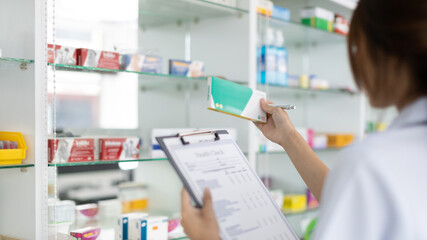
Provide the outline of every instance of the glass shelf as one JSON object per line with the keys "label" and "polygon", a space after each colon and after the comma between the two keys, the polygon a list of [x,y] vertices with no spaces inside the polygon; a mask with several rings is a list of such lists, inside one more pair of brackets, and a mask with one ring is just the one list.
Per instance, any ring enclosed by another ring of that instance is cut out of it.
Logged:
{"label": "glass shelf", "polygon": [[238,16],[249,12],[247,10],[237,7],[231,7],[223,4],[211,2],[207,0],[173,0],[175,1],[167,0],[142,0],[140,3],[139,17],[140,25],[143,29],[170,24],[175,24],[179,25],[185,22],[193,21],[196,22],[203,19],[207,19],[231,16]]}
{"label": "glass shelf", "polygon": [[319,43],[332,42],[345,42],[347,38],[343,35],[334,32],[330,32],[320,29],[305,25],[300,22],[292,21],[287,21],[280,19],[272,17],[267,17],[259,14],[261,21],[267,22],[269,26],[275,29],[279,29],[283,31],[285,38],[286,44],[292,44],[311,43],[315,42]]}
{"label": "glass shelf", "polygon": [[[151,77],[169,79],[180,79],[201,80],[206,80],[206,77],[194,78],[182,76],[163,74],[146,73],[142,72],[132,71],[122,70],[110,69],[91,67],[78,66],[74,65],[55,64],[56,70],[73,71],[91,72],[106,73],[132,73],[141,75],[147,77],[147,79]],[[53,67],[53,63],[48,63],[48,65]]]}
{"label": "glass shelf", "polygon": [[24,64],[29,64],[34,63],[34,60],[25,59],[11,58],[4,57],[0,57],[0,68],[3,67],[15,67],[15,66],[19,67]]}
{"label": "glass shelf", "polygon": [[[324,149],[312,149],[314,152],[319,153],[323,153],[339,151],[340,150],[344,148],[326,148]],[[266,155],[270,154],[274,155],[287,154],[284,150],[283,151],[279,151],[263,152],[257,152],[258,155]]]}
{"label": "glass shelf", "polygon": [[310,94],[321,93],[343,95],[347,95],[351,96],[359,93],[353,90],[343,89],[337,89],[333,88],[327,89],[320,89],[302,88],[298,87],[286,86],[272,85],[258,84],[258,86],[259,90],[264,91],[271,95],[276,95],[286,93],[286,92],[291,93],[299,92],[302,93],[306,93]]}
{"label": "glass shelf", "polygon": [[80,166],[93,165],[97,165],[114,164],[122,162],[139,162],[158,161],[166,161],[169,159],[165,158],[152,158],[148,156],[144,157],[144,155],[141,159],[127,160],[104,161],[98,160],[91,162],[77,162],[57,163],[50,163],[47,165],[52,166],[62,167],[69,166]]}
{"label": "glass shelf", "polygon": [[315,213],[318,212],[319,208],[317,207],[313,208],[307,208],[307,209],[303,211],[293,212],[286,211],[282,211],[284,215],[288,217],[293,216],[299,216],[311,213]]}
{"label": "glass shelf", "polygon": [[0,165],[0,169],[4,169],[19,168],[23,168],[34,167],[34,164],[21,164],[17,165]]}

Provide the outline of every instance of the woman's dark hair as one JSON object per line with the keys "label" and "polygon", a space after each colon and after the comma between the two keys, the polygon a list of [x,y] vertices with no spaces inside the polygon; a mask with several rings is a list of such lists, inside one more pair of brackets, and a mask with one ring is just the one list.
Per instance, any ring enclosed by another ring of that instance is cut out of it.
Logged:
{"label": "woman's dark hair", "polygon": [[386,107],[392,105],[402,106],[423,95],[427,95],[427,0],[361,0],[354,12],[350,27],[350,31],[348,39],[348,49],[352,71],[357,85],[366,92],[372,105],[378,107]]}

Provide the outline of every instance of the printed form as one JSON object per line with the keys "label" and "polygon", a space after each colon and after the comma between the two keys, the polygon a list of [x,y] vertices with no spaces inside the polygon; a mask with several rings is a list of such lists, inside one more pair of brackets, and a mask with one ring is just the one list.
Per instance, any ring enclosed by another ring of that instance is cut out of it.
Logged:
{"label": "printed form", "polygon": [[293,240],[298,239],[294,232],[276,204],[272,199],[260,179],[250,167],[245,157],[229,134],[223,134],[220,141],[212,141],[195,144],[184,145],[176,139],[165,139],[165,143],[174,161],[200,203],[202,198],[204,188],[208,187],[212,192],[214,208],[223,240],[257,240],[261,239],[270,240]]}

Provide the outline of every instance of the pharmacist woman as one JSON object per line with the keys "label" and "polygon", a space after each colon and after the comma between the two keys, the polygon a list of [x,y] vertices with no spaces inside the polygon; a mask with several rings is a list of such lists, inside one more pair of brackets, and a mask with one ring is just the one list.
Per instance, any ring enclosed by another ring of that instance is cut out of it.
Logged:
{"label": "pharmacist woman", "polygon": [[[260,105],[269,115],[267,124],[256,124],[266,137],[279,144],[285,149],[297,170],[317,199],[321,199],[321,209],[313,239],[332,240],[373,240],[381,239],[388,240],[427,239],[427,49],[427,0],[360,0],[352,18],[348,40],[348,50],[354,78],[359,88],[365,92],[372,106],[382,108],[395,105],[399,111],[399,115],[385,132],[371,135],[341,152],[337,165],[331,171],[320,160],[296,131],[288,117],[287,113],[279,108],[271,107],[263,100]],[[182,224],[187,235],[193,240],[219,239],[217,222],[214,214],[210,192],[205,190],[204,207],[200,210],[192,207],[188,193],[183,189],[182,196]]]}

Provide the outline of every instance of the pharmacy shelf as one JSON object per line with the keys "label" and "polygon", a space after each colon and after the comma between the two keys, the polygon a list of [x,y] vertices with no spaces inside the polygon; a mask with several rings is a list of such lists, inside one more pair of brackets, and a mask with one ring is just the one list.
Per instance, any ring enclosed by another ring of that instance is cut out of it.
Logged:
{"label": "pharmacy shelf", "polygon": [[292,21],[288,21],[274,17],[270,17],[259,15],[261,27],[264,26],[269,26],[273,28],[273,29],[282,30],[284,34],[285,40],[286,45],[292,44],[296,44],[300,45],[306,43],[328,43],[345,42],[347,38],[343,35],[334,32],[330,32],[320,29],[305,25],[300,22]]}
{"label": "pharmacy shelf", "polygon": [[166,161],[169,159],[165,158],[154,158],[147,156],[148,157],[143,157],[139,159],[127,160],[122,160],[106,161],[98,160],[91,162],[77,162],[57,163],[50,163],[47,165],[52,166],[62,167],[73,166],[82,166],[93,165],[97,165],[114,164],[122,162],[140,162],[159,161]]}
{"label": "pharmacy shelf", "polygon": [[316,93],[325,94],[332,94],[350,96],[357,95],[358,93],[357,91],[346,89],[337,89],[333,88],[325,89],[316,89],[288,86],[272,85],[258,84],[258,89],[266,92],[271,96],[277,95],[281,95],[285,93],[293,93],[297,92],[305,94],[318,94]]}
{"label": "pharmacy shelf", "polygon": [[0,169],[6,169],[19,168],[23,168],[34,167],[34,164],[20,164],[16,165],[0,165]]}
{"label": "pharmacy shelf", "polygon": [[190,22],[194,22],[196,23],[201,20],[206,19],[219,18],[233,16],[239,16],[243,14],[247,14],[248,10],[237,7],[233,7],[226,5],[205,0],[176,0],[172,1],[168,0],[140,0],[139,20],[140,27],[145,30],[151,28],[171,24],[176,24],[179,26],[184,23]]}
{"label": "pharmacy shelf", "polygon": [[292,211],[282,211],[283,214],[288,217],[297,216],[305,215],[308,214],[313,213],[317,213],[319,210],[319,208],[317,207],[313,208],[308,208],[302,211],[290,212]]}
{"label": "pharmacy shelf", "polygon": [[24,59],[14,58],[0,57],[0,68],[3,67],[20,67],[29,64],[34,63],[34,60]]}

